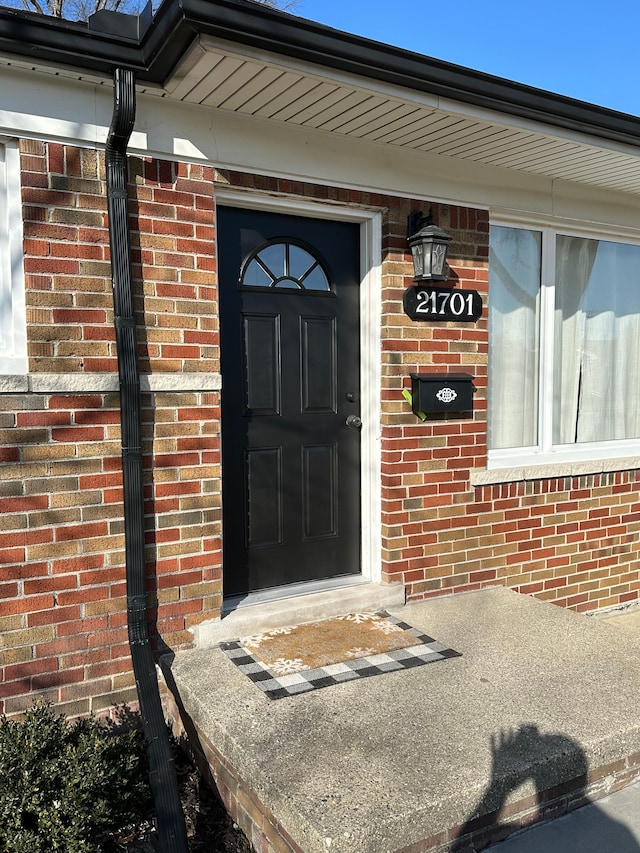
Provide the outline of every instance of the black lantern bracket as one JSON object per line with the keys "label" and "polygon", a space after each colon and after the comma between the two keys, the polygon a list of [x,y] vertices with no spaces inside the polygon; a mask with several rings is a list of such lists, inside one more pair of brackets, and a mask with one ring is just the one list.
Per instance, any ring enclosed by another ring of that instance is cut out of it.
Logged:
{"label": "black lantern bracket", "polygon": [[412,210],[407,219],[407,240],[423,228],[434,224],[432,207],[430,207],[427,216],[424,216],[423,211],[418,209]]}

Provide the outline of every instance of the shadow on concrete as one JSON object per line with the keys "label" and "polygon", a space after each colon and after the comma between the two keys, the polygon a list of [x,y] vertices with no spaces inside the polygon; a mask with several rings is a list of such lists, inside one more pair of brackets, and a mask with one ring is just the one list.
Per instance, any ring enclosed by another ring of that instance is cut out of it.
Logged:
{"label": "shadow on concrete", "polygon": [[[477,807],[458,833],[458,841],[452,846],[452,853],[476,853],[489,847],[497,853],[599,853],[640,853],[640,846],[626,826],[607,814],[586,795],[589,778],[588,763],[583,749],[576,741],[562,734],[542,734],[535,725],[528,724],[491,738],[491,779]],[[514,836],[516,832],[529,828],[533,824],[551,821],[589,804],[589,811],[581,813],[579,821],[548,824]],[[559,784],[554,783],[557,778],[570,780]]]}

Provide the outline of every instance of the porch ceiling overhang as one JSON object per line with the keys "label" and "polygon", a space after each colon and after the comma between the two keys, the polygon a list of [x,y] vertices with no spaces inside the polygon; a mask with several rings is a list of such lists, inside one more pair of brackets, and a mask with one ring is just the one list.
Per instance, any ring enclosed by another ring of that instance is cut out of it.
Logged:
{"label": "porch ceiling overhang", "polygon": [[433,95],[275,55],[229,43],[201,34],[161,87],[143,88],[144,92],[192,104],[327,133],[337,134],[356,140],[484,164],[623,192],[640,193],[640,147],[592,136],[573,130],[554,126]]}
{"label": "porch ceiling overhang", "polygon": [[152,95],[274,122],[387,146],[394,150],[412,150],[632,194],[640,194],[640,119],[349,34],[246,0],[164,0],[152,20],[113,13],[99,13],[88,25],[0,8],[0,59],[84,80],[96,78],[106,82],[116,66],[135,70],[140,91]]}

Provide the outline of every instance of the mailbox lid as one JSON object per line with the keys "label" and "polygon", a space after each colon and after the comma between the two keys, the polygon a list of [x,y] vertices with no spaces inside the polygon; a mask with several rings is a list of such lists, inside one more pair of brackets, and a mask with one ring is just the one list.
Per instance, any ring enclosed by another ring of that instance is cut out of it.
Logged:
{"label": "mailbox lid", "polygon": [[413,408],[414,412],[434,413],[447,412],[469,412],[473,410],[473,376],[467,373],[435,372],[411,374]]}

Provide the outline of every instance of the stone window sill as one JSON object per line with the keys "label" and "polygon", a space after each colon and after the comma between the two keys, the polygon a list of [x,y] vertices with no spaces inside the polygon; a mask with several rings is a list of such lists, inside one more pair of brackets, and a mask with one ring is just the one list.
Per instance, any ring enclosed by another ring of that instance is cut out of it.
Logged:
{"label": "stone window sill", "polygon": [[640,456],[602,459],[583,461],[549,463],[537,465],[528,465],[489,469],[476,469],[471,472],[471,485],[475,487],[504,483],[571,477],[578,477],[596,474],[640,469]]}

